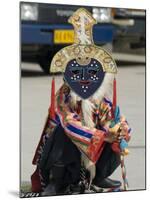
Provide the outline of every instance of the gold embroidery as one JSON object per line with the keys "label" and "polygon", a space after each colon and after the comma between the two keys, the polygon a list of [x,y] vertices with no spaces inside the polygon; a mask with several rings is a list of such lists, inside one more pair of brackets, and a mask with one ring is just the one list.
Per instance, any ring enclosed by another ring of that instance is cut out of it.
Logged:
{"label": "gold embroidery", "polygon": [[73,59],[76,59],[78,63],[82,65],[86,65],[90,62],[91,58],[98,60],[101,64],[104,72],[113,73],[117,73],[117,67],[115,62],[111,55],[105,50],[102,48],[95,45],[93,41],[92,32],[92,28],[93,26],[96,22],[94,18],[92,16],[86,9],[82,8],[80,9],[79,9],[69,18],[69,22],[74,26],[75,35],[75,39],[74,44],[66,47],[60,50],[54,57],[51,63],[50,70],[50,71],[54,73],[59,72],[65,72],[66,67],[69,61]]}

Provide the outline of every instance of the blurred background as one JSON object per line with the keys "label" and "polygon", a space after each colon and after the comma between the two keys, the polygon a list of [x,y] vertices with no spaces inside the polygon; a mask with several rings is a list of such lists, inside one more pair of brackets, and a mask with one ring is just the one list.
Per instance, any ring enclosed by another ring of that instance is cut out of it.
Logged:
{"label": "blurred background", "polygon": [[[40,138],[50,103],[51,85],[51,74],[49,74],[49,69],[52,57],[57,51],[67,45],[71,45],[74,40],[74,34],[72,25],[67,22],[68,19],[80,6],[38,3],[34,3],[20,2],[20,39],[21,71],[21,191],[30,191],[30,177],[36,167],[32,165],[32,160],[35,150]],[[118,100],[118,104],[121,108],[121,112],[126,116],[132,129],[132,138],[129,144],[130,155],[126,159],[127,174],[129,181],[129,190],[136,190],[145,189],[145,129],[145,67],[146,15],[145,10],[141,10],[121,8],[108,8],[83,6],[90,11],[98,23],[94,25],[93,32],[94,41],[97,46],[102,46],[112,54],[118,65],[117,86]],[[62,74],[56,74],[56,90],[62,83]],[[112,177],[121,180],[121,171],[119,167]]]}
{"label": "blurred background", "polygon": [[[20,26],[21,30],[21,57],[22,61],[34,62],[38,63],[45,73],[48,73],[51,59],[56,52],[63,47],[71,44],[74,40],[74,33],[72,25],[67,22],[68,18],[81,6],[60,5],[32,3],[20,3],[21,15],[21,22]],[[117,61],[136,62],[142,63],[146,60],[141,56],[145,54],[145,10],[139,10],[119,8],[111,8],[89,7],[84,7],[92,13],[93,17],[97,20],[97,24],[94,25],[93,34],[95,44],[98,45],[105,46],[108,50],[113,52],[114,56]],[[130,57],[132,53],[134,56]],[[135,57],[138,53],[139,56]],[[116,54],[120,52],[120,55]]]}

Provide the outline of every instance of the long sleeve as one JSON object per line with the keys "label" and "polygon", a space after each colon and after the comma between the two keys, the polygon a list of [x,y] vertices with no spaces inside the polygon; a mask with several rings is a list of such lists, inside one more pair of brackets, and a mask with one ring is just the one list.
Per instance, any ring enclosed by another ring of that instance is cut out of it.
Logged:
{"label": "long sleeve", "polygon": [[100,155],[100,154],[102,151],[104,143],[104,136],[105,138],[104,132],[95,128],[87,128],[89,127],[83,125],[78,114],[70,110],[69,106],[65,100],[65,95],[63,91],[63,87],[62,87],[56,97],[56,103],[57,105],[56,112],[59,118],[60,122],[64,129],[66,134],[79,149],[88,156],[88,158],[94,162],[96,162]]}
{"label": "long sleeve", "polygon": [[[103,130],[107,132],[112,132],[113,129],[114,133],[114,134],[118,134],[118,130],[119,132],[120,130],[125,134],[125,138],[123,138],[127,141],[125,142],[129,142],[131,136],[130,131],[131,133],[131,128],[130,128],[126,119],[123,115],[120,114],[119,107],[115,119],[112,116],[112,105],[111,101],[105,98],[104,98],[102,103],[100,104],[99,111],[100,114],[99,119],[99,123],[102,129]],[[112,144],[112,149],[117,152],[120,152],[119,143],[116,142]]]}

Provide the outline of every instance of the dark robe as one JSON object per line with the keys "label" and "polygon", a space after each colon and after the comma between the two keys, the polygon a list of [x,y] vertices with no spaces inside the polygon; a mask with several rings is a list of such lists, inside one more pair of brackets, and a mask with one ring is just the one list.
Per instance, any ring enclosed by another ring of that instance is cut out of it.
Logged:
{"label": "dark robe", "polygon": [[[43,149],[43,152],[38,166],[39,168],[44,181],[45,185],[49,185],[49,182],[53,182],[55,186],[56,192],[62,191],[64,189],[70,184],[77,184],[80,180],[81,158],[81,153],[65,133],[64,130],[61,125],[58,125],[55,129],[51,136],[48,139]],[[112,150],[111,146],[108,142],[104,148],[100,158],[99,159],[96,164],[96,174],[95,181],[100,181],[109,176],[113,173],[115,169],[119,166],[120,162],[120,156]],[[49,177],[50,175],[51,179]]]}

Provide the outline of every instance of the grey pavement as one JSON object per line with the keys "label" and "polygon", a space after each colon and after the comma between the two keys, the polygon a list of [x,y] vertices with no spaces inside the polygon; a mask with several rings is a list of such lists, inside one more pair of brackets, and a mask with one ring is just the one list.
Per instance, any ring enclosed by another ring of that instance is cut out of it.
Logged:
{"label": "grey pavement", "polygon": [[[145,189],[145,66],[135,66],[120,66],[118,71],[117,80],[118,105],[119,105],[121,109],[121,113],[125,115],[132,129],[132,138],[129,144],[130,155],[125,158],[125,161],[127,170],[127,174],[129,182],[130,190]],[[32,159],[42,131],[47,114],[48,108],[50,103],[51,83],[51,76],[45,76],[37,64],[23,63],[22,62],[21,67],[23,70],[23,75],[21,79],[21,181],[23,182],[30,181],[30,176],[33,172],[35,168],[32,164]],[[62,76],[57,74],[56,79],[56,88],[59,88],[62,83]],[[121,179],[121,171],[120,166],[111,177]]]}

